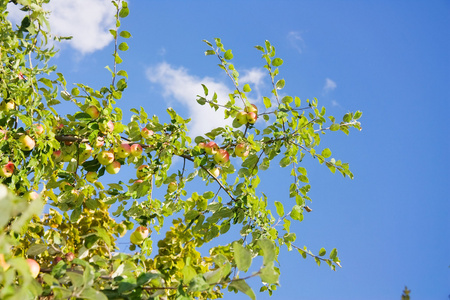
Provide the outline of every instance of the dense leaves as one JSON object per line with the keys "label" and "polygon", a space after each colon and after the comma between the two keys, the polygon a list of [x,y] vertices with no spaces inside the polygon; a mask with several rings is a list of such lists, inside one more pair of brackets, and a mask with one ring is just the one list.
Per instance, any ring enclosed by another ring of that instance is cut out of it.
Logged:
{"label": "dense leaves", "polygon": [[[249,102],[250,84],[239,85],[239,73],[232,63],[233,54],[217,37],[212,44],[208,40],[205,54],[217,56],[220,67],[229,77],[234,87],[227,100],[220,99],[203,84],[204,95],[197,96],[198,105],[208,105],[217,116],[229,119],[232,126],[220,127],[193,139],[187,134],[189,122],[170,107],[166,116],[149,116],[144,108],[132,109],[133,116],[128,124],[123,120],[119,102],[127,97],[128,73],[118,68],[122,60],[118,51],[131,51],[128,44],[118,40],[132,37],[128,31],[120,31],[120,20],[130,14],[126,1],[112,1],[117,10],[116,28],[109,30],[115,40],[112,67],[107,67],[112,77],[111,84],[96,90],[83,82],[69,87],[65,78],[50,62],[56,51],[46,46],[50,35],[46,14],[38,0],[23,0],[13,2],[28,14],[17,28],[7,20],[6,2],[1,4],[0,77],[0,299],[76,299],[192,299],[220,298],[224,289],[256,297],[247,280],[260,278],[261,290],[272,294],[279,282],[278,254],[296,249],[302,257],[310,256],[319,264],[324,261],[334,270],[340,263],[336,249],[331,250],[328,259],[324,247],[317,254],[296,245],[296,234],[290,231],[291,222],[302,222],[305,212],[311,212],[307,171],[301,164],[307,154],[332,171],[353,178],[349,165],[333,158],[331,149],[319,147],[325,132],[341,130],[348,135],[350,128],[360,129],[361,112],[347,113],[339,123],[318,106],[318,99],[301,101],[299,97],[286,95],[281,100],[278,92],[290,82],[278,76],[284,60],[275,56],[275,47],[268,41],[257,47],[272,84],[272,94],[263,97],[264,107],[256,107]],[[260,185],[259,172],[279,166],[294,179],[285,187],[289,194],[289,199],[269,199]],[[130,231],[129,253],[119,253],[117,243]],[[62,101],[77,107],[73,114],[63,116],[58,113]],[[136,169],[136,177],[126,178],[117,174],[124,165]],[[33,259],[41,265],[36,279],[32,276],[26,259]],[[168,219],[172,224],[160,241],[153,239],[152,232],[160,232]],[[226,234],[230,243],[218,246],[210,242]],[[105,186],[102,182],[107,174],[117,180]],[[158,200],[153,191],[163,189],[166,195]],[[200,182],[204,184],[204,190],[190,191]]]}

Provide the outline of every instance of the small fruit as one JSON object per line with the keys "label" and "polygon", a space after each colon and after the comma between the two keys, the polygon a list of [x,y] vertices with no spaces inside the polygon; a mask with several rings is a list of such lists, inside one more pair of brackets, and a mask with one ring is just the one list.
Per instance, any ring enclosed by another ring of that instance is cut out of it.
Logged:
{"label": "small fruit", "polygon": [[217,144],[213,141],[209,142],[205,145],[205,152],[210,155],[212,155],[216,153],[219,148]]}
{"label": "small fruit", "polygon": [[59,159],[61,157],[62,153],[62,151],[60,150],[55,150],[54,152],[53,150],[53,154],[52,152],[54,158],[57,159]]}
{"label": "small fruit", "polygon": [[5,177],[11,177],[13,173],[15,168],[14,163],[13,164],[10,160],[8,163],[3,166],[0,170],[0,176]]}
{"label": "small fruit", "polygon": [[131,147],[131,155],[134,156],[140,156],[142,154],[143,150],[142,146],[139,144],[133,144]]}
{"label": "small fruit", "polygon": [[131,234],[130,239],[131,243],[138,245],[142,244],[143,241],[147,238],[149,234],[149,230],[146,227],[142,226],[138,226],[135,231]]}
{"label": "small fruit", "polygon": [[200,142],[198,145],[199,148],[203,150],[205,149],[206,145],[204,142]]}
{"label": "small fruit", "polygon": [[20,146],[22,150],[27,151],[31,151],[35,146],[35,141],[30,136],[26,135],[21,135],[19,138]]}
{"label": "small fruit", "polygon": [[249,152],[248,147],[245,143],[239,143],[235,148],[235,152],[236,156],[240,157],[244,157],[248,156]]}
{"label": "small fruit", "polygon": [[85,148],[79,155],[79,163],[81,163],[85,161],[91,156],[92,152],[92,148],[89,144],[85,144]]}
{"label": "small fruit", "polygon": [[104,144],[104,138],[102,137],[97,137],[96,140],[95,144],[95,148],[101,148]]}
{"label": "small fruit", "polygon": [[145,139],[149,139],[154,133],[153,131],[145,127],[141,130],[141,136]]}
{"label": "small fruit", "polygon": [[248,123],[253,124],[256,122],[257,118],[258,118],[256,113],[254,112],[251,112],[247,113],[247,119]]}
{"label": "small fruit", "polygon": [[250,112],[254,112],[256,115],[258,111],[258,107],[257,109],[256,105],[252,104],[245,107],[245,112],[249,113]]}
{"label": "small fruit", "polygon": [[40,265],[33,259],[27,259],[26,261],[28,264],[29,265],[32,277],[35,278],[39,275],[40,269]]}
{"label": "small fruit", "polygon": [[92,119],[97,119],[99,117],[100,113],[97,107],[93,105],[92,105],[88,107],[85,112],[90,115]]}
{"label": "small fruit", "polygon": [[105,166],[111,164],[114,160],[114,152],[110,150],[108,151],[107,152],[106,150],[99,153],[97,158],[100,164],[105,165]]}
{"label": "small fruit", "polygon": [[69,252],[65,254],[65,257],[66,261],[70,262],[73,261],[74,257],[75,259],[75,256],[73,252]]}
{"label": "small fruit", "polygon": [[59,263],[62,259],[62,258],[58,256],[54,258],[53,263],[55,265]]}
{"label": "small fruit", "polygon": [[218,177],[220,174],[220,170],[219,168],[215,168],[210,171],[211,173],[214,177]]}
{"label": "small fruit", "polygon": [[98,179],[98,174],[95,172],[88,172],[86,175],[86,180],[91,183],[95,183]]}
{"label": "small fruit", "polygon": [[216,163],[221,164],[223,164],[229,161],[229,153],[224,149],[219,149],[215,155],[214,154],[214,159]]}
{"label": "small fruit", "polygon": [[29,201],[37,199],[39,196],[39,194],[37,192],[33,191],[29,191],[24,194],[24,198]]}
{"label": "small fruit", "polygon": [[124,158],[128,157],[131,153],[131,147],[130,145],[126,143],[123,143],[118,147],[117,154],[119,158]]}
{"label": "small fruit", "polygon": [[242,125],[247,124],[248,120],[247,122],[247,112],[243,111],[241,111],[236,115],[236,119],[238,123]]}
{"label": "small fruit", "polygon": [[34,128],[35,132],[38,136],[42,135],[44,132],[44,127],[40,124],[34,124]]}
{"label": "small fruit", "polygon": [[150,169],[148,165],[142,165],[138,167],[136,173],[138,179],[145,179],[148,175],[152,175],[150,173]]}
{"label": "small fruit", "polygon": [[114,128],[114,124],[110,119],[107,123],[106,131],[107,130],[109,132],[113,132]]}
{"label": "small fruit", "polygon": [[15,107],[15,105],[13,101],[5,101],[5,100],[0,103],[0,111],[6,111],[13,110]]}
{"label": "small fruit", "polygon": [[178,188],[177,182],[173,181],[174,182],[170,182],[168,185],[167,192],[170,193],[171,193],[175,192]]}
{"label": "small fruit", "polygon": [[112,163],[106,166],[106,171],[110,174],[117,174],[120,170],[121,166],[120,162],[116,161],[113,161]]}

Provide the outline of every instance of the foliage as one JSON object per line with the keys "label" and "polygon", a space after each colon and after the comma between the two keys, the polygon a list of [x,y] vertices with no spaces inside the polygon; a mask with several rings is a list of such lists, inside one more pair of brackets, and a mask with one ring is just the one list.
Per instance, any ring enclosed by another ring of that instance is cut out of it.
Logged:
{"label": "foliage", "polygon": [[[300,163],[307,154],[332,171],[353,178],[349,165],[331,157],[331,149],[319,149],[322,136],[329,131],[342,131],[348,135],[350,128],[360,129],[361,112],[347,113],[341,122],[326,114],[325,108],[319,108],[317,99],[302,101],[296,96],[279,96],[287,82],[278,75],[284,60],[276,56],[275,47],[268,41],[256,48],[261,54],[273,85],[272,95],[263,98],[265,107],[253,107],[247,97],[252,87],[239,85],[239,73],[232,63],[233,53],[216,38],[213,43],[206,41],[206,55],[214,55],[235,86],[225,104],[220,104],[216,95],[203,86],[204,94],[197,98],[198,103],[223,112],[224,118],[233,120],[233,126],[219,127],[193,141],[187,133],[189,120],[184,119],[172,108],[166,109],[171,121],[163,124],[157,116],[150,117],[143,108],[131,110],[134,115],[129,123],[124,123],[119,103],[126,95],[128,76],[126,71],[118,68],[122,61],[119,53],[129,50],[126,40],[132,34],[120,29],[121,20],[129,14],[127,1],[112,1],[117,9],[116,28],[110,31],[115,40],[114,59],[111,84],[96,90],[81,82],[69,88],[64,77],[49,61],[57,52],[48,46],[48,39],[61,40],[65,37],[51,37],[46,13],[42,7],[44,0],[16,0],[15,4],[28,13],[16,29],[7,19],[6,2],[1,3],[0,86],[1,95],[0,130],[0,249],[0,299],[145,299],[150,298],[163,299],[220,298],[224,289],[247,294],[253,300],[255,296],[246,279],[259,276],[262,290],[271,294],[277,288],[280,271],[277,265],[278,256],[283,249],[295,249],[304,257],[310,256],[319,264],[324,261],[333,269],[341,263],[334,248],[327,257],[324,247],[316,255],[306,248],[297,246],[295,233],[290,231],[290,222],[301,222],[311,200],[308,196],[310,188],[307,171]],[[293,182],[288,186],[290,198],[283,202],[273,201],[260,191],[260,171],[269,170],[278,164],[292,176]],[[119,175],[110,175],[117,181],[104,187],[101,180],[122,165],[134,166],[137,178],[126,179]],[[129,253],[118,253],[117,241],[138,226],[143,230],[132,234]],[[41,271],[37,279],[33,279],[24,260],[33,257],[40,265]],[[159,232],[167,219],[172,216],[172,226],[165,233],[165,238],[156,242],[152,238],[151,232]],[[79,109],[71,115],[61,116],[58,111],[64,101],[71,102]],[[205,183],[206,191],[188,193],[188,187],[199,179]],[[227,234],[234,241],[222,246],[214,246],[210,241]],[[157,199],[152,192],[167,187],[164,199]],[[256,266],[252,262],[258,256],[262,257],[262,266]],[[173,163],[175,156],[182,159],[182,168]],[[199,252],[201,246],[209,250],[206,256]]]}

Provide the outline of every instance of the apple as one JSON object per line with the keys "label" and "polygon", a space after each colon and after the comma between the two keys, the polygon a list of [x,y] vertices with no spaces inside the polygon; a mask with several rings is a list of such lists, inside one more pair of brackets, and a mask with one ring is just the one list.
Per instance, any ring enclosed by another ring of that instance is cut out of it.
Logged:
{"label": "apple", "polygon": [[135,181],[134,181],[133,185],[136,184],[144,183],[143,182],[143,180],[139,179]]}
{"label": "apple", "polygon": [[247,113],[247,119],[248,123],[253,124],[256,122],[257,118],[258,118],[256,113],[254,112],[251,112]]}
{"label": "apple", "polygon": [[39,136],[43,134],[44,132],[44,127],[40,124],[34,124],[35,133]]}
{"label": "apple", "polygon": [[217,144],[213,141],[209,142],[205,145],[205,152],[210,155],[212,155],[216,153],[219,148]]}
{"label": "apple", "polygon": [[215,168],[211,170],[210,169],[211,174],[215,177],[218,177],[220,174],[220,170],[219,168]]}
{"label": "apple", "polygon": [[114,128],[114,124],[110,119],[107,123],[107,127],[106,128],[107,132],[113,132]]}
{"label": "apple", "polygon": [[13,101],[7,101],[5,100],[0,103],[0,111],[6,111],[13,110],[15,107],[15,105]]}
{"label": "apple", "polygon": [[98,179],[98,174],[95,172],[88,172],[86,175],[86,180],[91,183],[95,183]]}
{"label": "apple", "polygon": [[31,273],[32,277],[35,278],[39,275],[40,269],[40,265],[33,259],[27,259],[26,261],[29,266]]}
{"label": "apple", "polygon": [[95,144],[95,148],[101,148],[104,144],[104,138],[102,137],[97,137],[96,140]]}
{"label": "apple", "polygon": [[91,156],[92,152],[92,148],[89,144],[85,144],[85,148],[79,155],[79,161],[80,163],[85,161]]}
{"label": "apple", "polygon": [[244,157],[248,156],[249,152],[248,147],[245,143],[239,143],[235,148],[235,152],[236,156],[240,157]]}
{"label": "apple", "polygon": [[37,192],[33,191],[29,191],[24,194],[24,198],[29,201],[37,199],[39,196],[39,194]]}
{"label": "apple", "polygon": [[256,115],[258,111],[258,107],[257,109],[256,105],[252,104],[245,107],[245,112],[249,113],[250,112],[254,112]]}
{"label": "apple", "polygon": [[120,162],[116,161],[113,161],[112,163],[106,166],[106,171],[110,174],[117,174],[120,170],[121,166]]}
{"label": "apple", "polygon": [[206,145],[204,142],[200,142],[198,145],[199,148],[203,150],[205,149]]}
{"label": "apple", "polygon": [[142,146],[139,144],[133,144],[131,147],[131,155],[134,156],[140,156],[142,154],[143,150]]}
{"label": "apple", "polygon": [[53,154],[52,152],[54,158],[57,159],[59,159],[61,157],[62,153],[62,151],[60,150],[55,150],[54,152],[53,150]]}
{"label": "apple", "polygon": [[105,166],[111,164],[114,160],[114,152],[110,150],[108,151],[105,150],[99,153],[97,158],[100,164],[105,165]]}
{"label": "apple", "polygon": [[167,189],[168,193],[172,193],[176,191],[178,188],[177,182],[173,181],[174,182],[171,182],[168,184],[168,188]]}
{"label": "apple", "polygon": [[147,238],[149,234],[149,230],[146,227],[142,226],[138,226],[135,231],[131,234],[130,239],[131,243],[138,245],[142,244],[143,241]]}
{"label": "apple", "polygon": [[0,176],[5,177],[7,178],[12,176],[13,173],[15,168],[14,163],[13,164],[10,160],[8,163],[3,166],[0,170]]}
{"label": "apple", "polygon": [[65,254],[65,257],[66,261],[70,262],[73,261],[74,257],[75,259],[75,256],[73,252],[69,252]]}
{"label": "apple", "polygon": [[58,256],[54,258],[53,263],[55,265],[59,263],[62,259],[62,258]]}
{"label": "apple", "polygon": [[88,107],[85,112],[90,115],[92,119],[97,119],[99,117],[100,113],[97,107],[93,105],[92,105]]}
{"label": "apple", "polygon": [[11,265],[7,264],[4,258],[4,255],[2,254],[0,254],[0,267],[2,267],[4,271],[8,270],[10,266]]}
{"label": "apple", "polygon": [[136,174],[138,179],[144,179],[149,175],[150,171],[150,169],[148,165],[142,165],[138,167],[137,170]]}
{"label": "apple", "polygon": [[215,162],[219,164],[223,164],[229,161],[229,153],[224,149],[219,149],[214,156],[214,158]]}
{"label": "apple", "polygon": [[141,136],[145,139],[149,139],[154,133],[153,131],[145,127],[141,130]]}
{"label": "apple", "polygon": [[31,151],[35,146],[35,141],[30,136],[26,135],[22,135],[19,137],[19,141],[21,145],[21,149],[25,151]]}
{"label": "apple", "polygon": [[117,154],[119,158],[124,158],[128,157],[131,153],[131,146],[127,143],[123,143],[118,147]]}
{"label": "apple", "polygon": [[248,120],[247,122],[247,112],[243,111],[241,111],[236,115],[236,119],[238,123],[242,125],[247,124]]}

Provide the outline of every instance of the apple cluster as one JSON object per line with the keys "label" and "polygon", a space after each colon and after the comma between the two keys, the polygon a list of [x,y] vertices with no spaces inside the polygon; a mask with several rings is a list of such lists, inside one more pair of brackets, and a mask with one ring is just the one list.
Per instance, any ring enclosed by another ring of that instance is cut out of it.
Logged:
{"label": "apple cluster", "polygon": [[247,106],[246,106],[244,110],[237,113],[235,120],[241,125],[250,124],[254,124],[256,121],[258,117],[257,112],[258,114],[258,110],[256,106],[257,105],[252,104]]}
{"label": "apple cluster", "polygon": [[229,160],[229,155],[228,151],[224,149],[220,149],[218,145],[213,141],[211,141],[207,143],[202,142],[198,145],[200,149],[204,150],[208,155],[213,155],[214,159],[214,160],[217,164],[222,165],[226,164]]}

